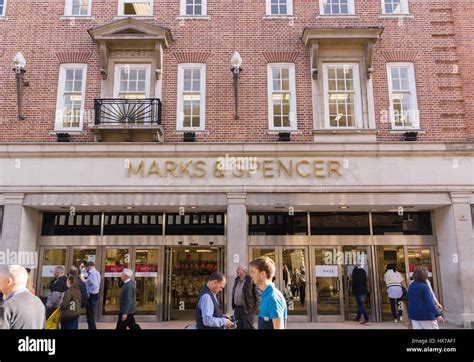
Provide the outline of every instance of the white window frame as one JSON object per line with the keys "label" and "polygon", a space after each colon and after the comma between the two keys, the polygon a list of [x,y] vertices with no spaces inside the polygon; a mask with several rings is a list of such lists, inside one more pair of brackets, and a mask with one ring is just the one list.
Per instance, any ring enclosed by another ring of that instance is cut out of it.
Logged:
{"label": "white window frame", "polygon": [[[297,131],[297,113],[296,90],[295,67],[295,63],[270,63],[267,65],[268,99],[268,126],[270,131]],[[290,122],[290,127],[275,127],[274,124],[273,101],[273,68],[285,68],[289,69],[289,73],[290,81],[289,79],[291,96],[290,101],[290,114],[289,118]]]}
{"label": "white window frame", "polygon": [[401,12],[399,13],[386,13],[385,10],[385,0],[381,0],[382,14],[387,15],[405,15],[409,14],[409,7],[408,0],[400,0],[401,2]]}
{"label": "white window frame", "polygon": [[355,15],[355,7],[354,0],[348,0],[348,13],[328,14],[324,13],[324,6],[327,2],[329,0],[320,0],[320,15],[327,16],[340,16]]}
{"label": "white window frame", "polygon": [[3,0],[3,6],[1,14],[0,12],[0,17],[5,17],[6,12],[7,0]]}
{"label": "white window frame", "polygon": [[[179,63],[178,66],[178,78],[177,111],[177,131],[205,131],[205,116],[206,94],[206,64],[200,63]],[[184,80],[184,70],[187,68],[200,68],[200,93],[201,97],[200,106],[200,127],[184,127],[183,124],[184,119],[183,112],[183,102]]]}
{"label": "white window frame", "polygon": [[72,14],[73,2],[73,0],[66,0],[65,3],[65,16],[74,17],[84,17],[91,16],[92,0],[88,0],[88,10],[87,14],[83,15],[77,14]]}
{"label": "white window frame", "polygon": [[186,0],[180,0],[180,16],[197,17],[203,16],[207,16],[207,0],[202,0],[202,13],[200,14],[194,14],[190,15],[186,14]]}
{"label": "white window frame", "polygon": [[[410,62],[391,62],[387,64],[387,74],[389,94],[390,106],[390,117],[392,129],[396,130],[413,129],[420,129],[419,111],[418,106],[416,88],[416,80],[414,68],[414,63]],[[395,115],[392,96],[393,90],[391,71],[391,67],[408,67],[408,73],[409,87],[411,96],[411,100],[410,111],[412,112],[410,115],[412,122],[412,126],[395,126]]]}
{"label": "white window frame", "polygon": [[269,16],[277,16],[275,17],[282,16],[293,16],[293,0],[286,0],[287,4],[287,13],[285,14],[272,14],[271,11],[271,0],[266,0],[266,15]]}
{"label": "white window frame", "polygon": [[[83,129],[83,125],[85,102],[85,95],[87,75],[87,64],[71,63],[69,64],[61,64],[60,67],[58,85],[57,104],[56,109],[55,130],[68,131],[75,131]],[[81,95],[82,97],[81,102],[80,123],[79,127],[63,127],[64,119],[64,97],[66,78],[66,71],[72,68],[82,68],[82,84]]]}
{"label": "white window frame", "polygon": [[147,63],[139,63],[129,64],[121,63],[119,64],[115,64],[114,75],[114,86],[113,91],[114,89],[113,97],[118,99],[118,96],[120,92],[120,75],[121,69],[126,68],[131,69],[146,68],[146,73],[145,94],[145,98],[150,98],[151,82],[151,64]]}
{"label": "white window frame", "polygon": [[[340,130],[347,129],[358,129],[363,128],[362,98],[361,89],[360,75],[359,68],[359,63],[352,62],[350,63],[323,63],[323,81],[324,103],[324,127],[328,129]],[[330,126],[329,111],[328,76],[328,68],[335,67],[342,67],[347,66],[353,70],[354,78],[355,102],[354,106],[355,126],[349,127],[338,127]]]}
{"label": "white window frame", "polygon": [[[153,6],[154,0],[119,0],[118,15],[121,16],[133,17],[148,16],[153,16]],[[125,3],[141,3],[144,2],[148,2],[150,5],[150,13],[145,15],[136,15],[126,14],[124,13],[124,9]]]}

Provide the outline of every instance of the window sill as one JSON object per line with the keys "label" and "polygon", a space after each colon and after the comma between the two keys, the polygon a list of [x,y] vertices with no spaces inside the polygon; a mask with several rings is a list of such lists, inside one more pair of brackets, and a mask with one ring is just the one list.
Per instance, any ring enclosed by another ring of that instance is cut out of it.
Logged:
{"label": "window sill", "polygon": [[312,132],[314,134],[379,134],[380,132],[379,130],[375,129],[371,129],[351,128],[352,129],[345,128],[341,129],[329,128],[326,128],[322,129],[313,129]]}
{"label": "window sill", "polygon": [[296,16],[292,15],[267,15],[262,17],[263,20],[296,20]]}
{"label": "window sill", "polygon": [[128,18],[131,18],[141,20],[158,20],[152,15],[147,16],[137,15],[119,15],[114,17],[113,16],[113,20],[120,20]]}
{"label": "window sill", "polygon": [[333,19],[337,18],[344,19],[360,19],[360,16],[359,16],[352,14],[344,15],[338,14],[334,15],[326,14],[322,14],[318,16],[317,15],[316,19]]}
{"label": "window sill", "polygon": [[426,132],[426,130],[414,128],[408,128],[400,129],[402,128],[398,128],[396,129],[391,129],[389,132],[389,134],[403,134],[409,132],[416,132],[420,134],[425,134]]}
{"label": "window sill", "polygon": [[94,21],[96,20],[95,17],[91,16],[79,16],[69,15],[59,16],[59,20],[83,20],[85,21],[90,20]]}
{"label": "window sill", "polygon": [[211,20],[211,17],[206,15],[181,15],[174,18],[178,21],[187,20]]}
{"label": "window sill", "polygon": [[0,21],[5,21],[9,19],[5,16],[0,16]]}
{"label": "window sill", "polygon": [[410,14],[381,14],[383,15],[379,16],[379,19],[414,19],[414,16]]}
{"label": "window sill", "polygon": [[265,132],[269,135],[277,135],[280,133],[285,133],[298,134],[302,134],[302,132],[301,130],[293,129],[283,129],[279,130],[275,129],[270,129],[272,130],[268,130]]}
{"label": "window sill", "polygon": [[208,130],[203,129],[199,130],[192,130],[194,129],[186,130],[180,129],[173,132],[175,134],[180,134],[189,133],[204,134],[208,135],[210,134]]}
{"label": "window sill", "polygon": [[54,129],[56,130],[51,130],[48,135],[55,136],[59,133],[67,133],[73,135],[83,135],[87,134],[87,132],[83,130],[73,129],[75,130],[62,129],[64,130],[58,129]]}

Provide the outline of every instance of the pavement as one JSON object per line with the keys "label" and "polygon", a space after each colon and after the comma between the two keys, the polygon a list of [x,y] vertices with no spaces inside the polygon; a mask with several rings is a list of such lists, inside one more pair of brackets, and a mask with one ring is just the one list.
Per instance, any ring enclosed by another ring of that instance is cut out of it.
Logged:
{"label": "pavement", "polygon": [[[367,325],[360,325],[359,323],[348,321],[343,322],[335,322],[325,323],[319,322],[315,323],[307,322],[289,322],[287,325],[287,329],[377,329],[381,330],[394,329],[407,329],[408,327],[407,323],[396,323],[392,322],[370,323]],[[186,326],[194,323],[194,321],[171,321],[169,322],[138,322],[142,329],[184,329]],[[115,323],[111,322],[97,322],[97,329],[115,329]],[[461,329],[461,327],[448,323],[440,324],[440,329]],[[87,329],[87,323],[79,322],[79,329]]]}

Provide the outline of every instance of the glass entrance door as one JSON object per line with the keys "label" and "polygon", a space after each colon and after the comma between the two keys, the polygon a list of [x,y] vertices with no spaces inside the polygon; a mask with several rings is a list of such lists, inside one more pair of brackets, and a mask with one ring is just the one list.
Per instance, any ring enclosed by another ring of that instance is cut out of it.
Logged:
{"label": "glass entrance door", "polygon": [[159,249],[147,248],[136,248],[135,250],[134,271],[136,284],[137,304],[137,315],[154,315],[157,313],[158,297],[158,289],[159,281],[158,277],[159,257]]}
{"label": "glass entrance door", "polygon": [[288,310],[288,317],[289,321],[306,321],[310,320],[311,307],[310,284],[310,277],[308,274],[308,256],[307,247],[296,247],[277,246],[273,247],[251,247],[249,253],[249,261],[257,258],[261,256],[266,256],[270,258],[275,262],[276,272],[273,281],[275,285],[282,293],[286,299]]}
{"label": "glass entrance door", "polygon": [[[165,270],[167,270],[165,293],[165,319],[170,320],[193,320],[198,296],[201,289],[206,283],[210,274],[215,271],[219,270],[223,270],[223,261],[219,247],[169,247],[167,251]],[[223,307],[223,293],[219,293],[219,301]]]}
{"label": "glass entrance door", "polygon": [[[389,265],[396,265],[398,270],[406,282],[406,273],[405,250],[404,246],[377,246],[378,281],[379,285],[380,311],[380,321],[393,321],[394,319],[392,314],[390,300],[387,293],[387,288],[384,277]],[[403,305],[398,305],[397,308],[403,308]]]}
{"label": "glass entrance door", "polygon": [[303,247],[293,248],[280,247],[280,258],[281,262],[278,269],[281,275],[280,289],[281,289],[287,301],[289,320],[299,319],[292,316],[304,316],[303,320],[310,320],[310,297],[309,288],[310,290],[309,275],[307,274],[308,262],[308,257],[307,248]]}
{"label": "glass entrance door", "polygon": [[118,315],[119,309],[120,286],[121,274],[124,268],[129,268],[130,262],[130,248],[106,248],[104,252],[105,256],[103,286],[104,286],[103,293],[103,315]]}
{"label": "glass entrance door", "polygon": [[369,246],[345,246],[342,248],[343,252],[343,275],[344,297],[344,314],[346,320],[354,320],[357,313],[357,304],[352,289],[352,274],[356,264],[361,268],[364,269],[367,276],[367,288],[368,292],[365,299],[365,307],[369,315],[371,321],[375,321],[375,313],[373,313],[374,295],[372,286],[371,269],[372,268],[369,256]]}
{"label": "glass entrance door", "polygon": [[338,263],[338,256],[340,251],[340,247],[314,248],[313,253],[313,272],[315,276],[314,283],[316,294],[316,301],[314,311],[317,321],[340,321],[344,320],[343,296],[343,291],[342,268],[340,263]]}
{"label": "glass entrance door", "polygon": [[56,266],[61,266],[65,268],[65,272],[68,273],[67,262],[67,248],[43,248],[42,251],[40,270],[41,276],[39,279],[39,284],[37,294],[44,302],[49,294],[49,289],[54,278],[54,270]]}

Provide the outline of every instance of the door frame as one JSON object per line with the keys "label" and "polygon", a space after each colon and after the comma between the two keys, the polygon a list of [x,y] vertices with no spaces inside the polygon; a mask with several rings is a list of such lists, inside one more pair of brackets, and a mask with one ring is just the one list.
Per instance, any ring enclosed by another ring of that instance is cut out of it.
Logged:
{"label": "door frame", "polygon": [[[173,249],[179,248],[194,249],[214,249],[217,253],[217,270],[225,273],[225,246],[219,245],[204,246],[190,245],[166,245],[163,249],[163,276],[162,293],[161,297],[162,303],[161,315],[160,321],[170,321],[171,319],[172,296],[171,292],[173,267],[172,256]],[[221,309],[225,311],[227,301],[226,298],[226,289],[230,287],[228,279],[225,289],[218,295],[219,302],[223,308]]]}
{"label": "door frame", "polygon": [[284,284],[283,281],[283,276],[281,272],[283,268],[283,249],[303,249],[305,254],[304,258],[306,271],[306,282],[305,299],[307,312],[306,315],[287,315],[288,322],[310,322],[312,318],[312,310],[313,300],[311,290],[312,292],[312,281],[313,277],[311,271],[310,265],[309,245],[261,245],[263,246],[253,245],[248,248],[249,261],[254,258],[253,251],[257,249],[262,250],[275,250],[275,264],[276,268],[275,277],[275,286],[281,291]]}
{"label": "door frame", "polygon": [[344,306],[344,293],[343,286],[342,269],[342,265],[338,265],[338,277],[337,283],[343,289],[339,291],[340,310],[340,314],[330,315],[318,315],[317,309],[318,301],[317,285],[316,284],[317,281],[315,269],[316,264],[316,260],[315,254],[316,250],[320,250],[329,249],[334,250],[335,248],[337,252],[342,251],[342,245],[329,245],[325,246],[320,245],[316,246],[311,246],[310,250],[311,276],[314,272],[314,277],[312,283],[312,290],[314,290],[314,296],[312,302],[312,311],[313,316],[312,321],[315,322],[343,322],[345,319],[344,315],[345,311]]}
{"label": "door frame", "polygon": [[[98,269],[101,275],[101,283],[99,295],[99,306],[98,321],[103,322],[116,322],[118,314],[104,314],[103,310],[105,279],[105,259],[107,249],[129,249],[129,259],[128,268],[132,270],[134,274],[134,280],[135,278],[136,249],[157,249],[159,252],[159,263],[162,261],[163,248],[160,246],[142,245],[107,245],[101,247],[100,269]],[[162,283],[160,273],[161,268],[159,264],[158,267],[158,280],[156,292],[157,294],[157,301],[155,314],[145,315],[136,314],[134,318],[138,321],[147,322],[154,322],[159,321],[161,317]]]}

